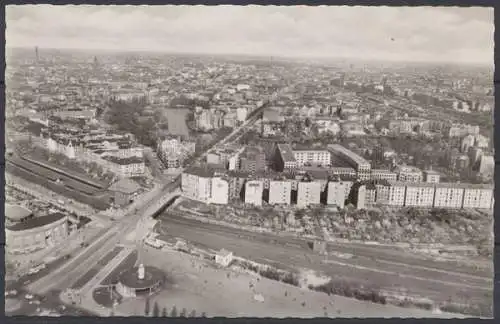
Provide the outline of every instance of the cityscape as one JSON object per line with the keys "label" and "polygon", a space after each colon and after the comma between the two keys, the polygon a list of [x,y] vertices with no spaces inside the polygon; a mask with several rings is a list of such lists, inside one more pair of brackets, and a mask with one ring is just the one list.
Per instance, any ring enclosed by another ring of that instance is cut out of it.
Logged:
{"label": "cityscape", "polygon": [[182,6],[89,6],[13,5],[6,6],[5,206],[5,315],[42,316],[244,317],[307,318],[368,317],[445,318],[493,318],[494,101],[493,8],[390,7]]}

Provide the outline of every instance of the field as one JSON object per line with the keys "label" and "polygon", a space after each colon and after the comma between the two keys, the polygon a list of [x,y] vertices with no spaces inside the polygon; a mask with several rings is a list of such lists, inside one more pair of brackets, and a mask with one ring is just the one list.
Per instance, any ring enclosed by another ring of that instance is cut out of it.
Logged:
{"label": "field", "polygon": [[187,109],[175,108],[167,108],[165,112],[168,123],[168,130],[170,134],[175,135],[189,136],[189,130],[186,123],[186,116],[191,112]]}
{"label": "field", "polygon": [[[304,318],[321,317],[458,317],[450,314],[434,314],[428,311],[401,308],[392,306],[375,304],[337,296],[332,296],[292,286],[266,279],[244,271],[225,270],[216,268],[210,263],[188,255],[172,251],[162,251],[151,249],[145,253],[145,260],[147,264],[156,266],[167,272],[168,281],[164,290],[151,298],[151,305],[157,303],[160,309],[166,308],[169,314],[174,307],[180,313],[184,309],[187,314],[194,312],[199,315],[205,313],[207,317],[300,317]],[[132,316],[144,316],[145,304],[144,299],[125,300],[117,307],[117,311]]]}

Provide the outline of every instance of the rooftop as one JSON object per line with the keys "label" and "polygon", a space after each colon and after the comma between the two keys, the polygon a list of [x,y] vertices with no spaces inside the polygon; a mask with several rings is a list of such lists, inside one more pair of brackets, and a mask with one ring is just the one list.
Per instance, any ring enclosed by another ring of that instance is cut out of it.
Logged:
{"label": "rooftop", "polygon": [[27,230],[47,225],[57,221],[63,218],[66,218],[67,216],[61,213],[57,212],[55,213],[40,217],[35,217],[30,219],[25,222],[21,222],[5,227],[12,231],[18,231]]}
{"label": "rooftop", "polygon": [[355,153],[341,145],[337,144],[330,144],[329,146],[328,144],[328,149],[333,152],[336,152],[342,154],[350,159],[354,162],[359,165],[362,164],[370,164],[367,160]]}
{"label": "rooftop", "polygon": [[281,154],[281,156],[284,162],[295,162],[296,160],[293,154],[291,146],[288,144],[277,144],[278,148]]}
{"label": "rooftop", "polygon": [[13,205],[5,203],[5,217],[10,220],[15,221],[19,221],[25,218],[30,216],[32,213],[32,211],[19,205]]}

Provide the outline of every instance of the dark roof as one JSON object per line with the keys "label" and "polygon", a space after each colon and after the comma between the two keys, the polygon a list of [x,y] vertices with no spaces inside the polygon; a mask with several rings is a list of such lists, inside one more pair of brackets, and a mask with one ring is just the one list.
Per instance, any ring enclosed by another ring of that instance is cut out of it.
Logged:
{"label": "dark roof", "polygon": [[121,158],[113,156],[107,156],[102,158],[104,159],[114,163],[122,165],[133,164],[143,163],[144,162],[141,158],[133,156],[134,157]]}
{"label": "dark roof", "polygon": [[5,217],[13,221],[18,221],[30,216],[33,212],[28,209],[18,205],[13,205],[5,203]]}
{"label": "dark roof", "polygon": [[50,214],[45,216],[32,218],[24,222],[20,222],[6,227],[8,229],[12,231],[19,231],[32,229],[37,227],[41,227],[50,224],[59,220],[67,216],[61,213],[57,212],[56,213]]}

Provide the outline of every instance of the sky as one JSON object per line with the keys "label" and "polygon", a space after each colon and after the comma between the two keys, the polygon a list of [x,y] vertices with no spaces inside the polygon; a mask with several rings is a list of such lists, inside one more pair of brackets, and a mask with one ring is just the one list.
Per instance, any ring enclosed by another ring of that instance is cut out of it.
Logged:
{"label": "sky", "polygon": [[393,61],[413,61],[494,64],[494,8],[420,7],[280,6],[96,6],[8,5],[6,9],[6,47],[29,47],[71,49],[131,50],[210,54],[238,54],[322,58],[345,58]]}

